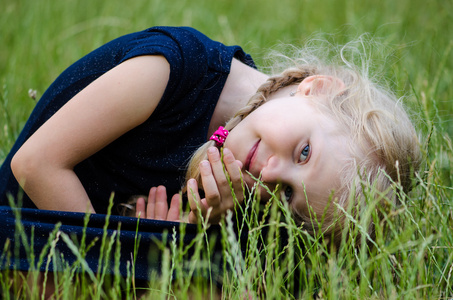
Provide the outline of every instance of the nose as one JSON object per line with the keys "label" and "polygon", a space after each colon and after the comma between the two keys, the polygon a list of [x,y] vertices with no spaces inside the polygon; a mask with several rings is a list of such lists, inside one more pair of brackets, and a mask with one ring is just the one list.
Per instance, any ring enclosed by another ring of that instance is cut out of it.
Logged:
{"label": "nose", "polygon": [[290,172],[289,164],[286,160],[279,157],[275,155],[270,157],[266,166],[262,170],[261,176],[263,182],[268,183],[275,183],[286,182]]}

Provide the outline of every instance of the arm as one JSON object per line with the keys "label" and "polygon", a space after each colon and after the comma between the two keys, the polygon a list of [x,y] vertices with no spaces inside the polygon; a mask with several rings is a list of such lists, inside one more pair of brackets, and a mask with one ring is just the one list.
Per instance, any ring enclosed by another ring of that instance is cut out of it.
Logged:
{"label": "arm", "polygon": [[153,113],[165,90],[169,78],[170,70],[168,62],[161,56],[141,56],[127,61],[117,66],[100,77],[75,96],[33,134],[19,150],[13,158],[11,165],[15,177],[39,209],[85,212],[95,212],[82,185],[73,170],[74,166],[98,151],[128,131],[143,123]]}

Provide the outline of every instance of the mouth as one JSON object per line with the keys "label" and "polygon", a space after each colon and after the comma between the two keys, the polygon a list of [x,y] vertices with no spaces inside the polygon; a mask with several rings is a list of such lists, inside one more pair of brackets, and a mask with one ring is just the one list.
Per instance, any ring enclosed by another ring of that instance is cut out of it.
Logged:
{"label": "mouth", "polygon": [[257,151],[256,151],[261,140],[258,140],[253,146],[247,156],[244,167],[246,171],[249,171],[250,173],[250,168],[253,161],[256,155]]}

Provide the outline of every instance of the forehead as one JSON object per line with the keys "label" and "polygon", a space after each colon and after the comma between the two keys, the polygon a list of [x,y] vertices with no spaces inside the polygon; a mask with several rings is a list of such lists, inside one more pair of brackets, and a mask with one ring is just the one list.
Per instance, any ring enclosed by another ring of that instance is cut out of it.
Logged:
{"label": "forehead", "polygon": [[315,97],[307,101],[307,107],[309,107],[310,113],[314,115],[318,119],[320,127],[324,130],[325,134],[332,135],[336,140],[340,140],[343,145],[346,141],[352,142],[352,135],[349,128],[337,114],[333,112],[332,108],[326,103],[326,99],[319,97]]}

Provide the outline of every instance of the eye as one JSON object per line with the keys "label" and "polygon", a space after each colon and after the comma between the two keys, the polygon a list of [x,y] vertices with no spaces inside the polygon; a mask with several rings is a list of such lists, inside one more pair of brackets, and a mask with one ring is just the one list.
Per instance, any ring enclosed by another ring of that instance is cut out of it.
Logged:
{"label": "eye", "polygon": [[299,159],[300,162],[302,162],[306,161],[310,153],[310,146],[308,145],[306,146],[305,146],[301,152]]}
{"label": "eye", "polygon": [[289,186],[285,187],[285,188],[283,192],[283,194],[285,198],[285,200],[289,202],[291,200],[293,193],[293,189]]}

